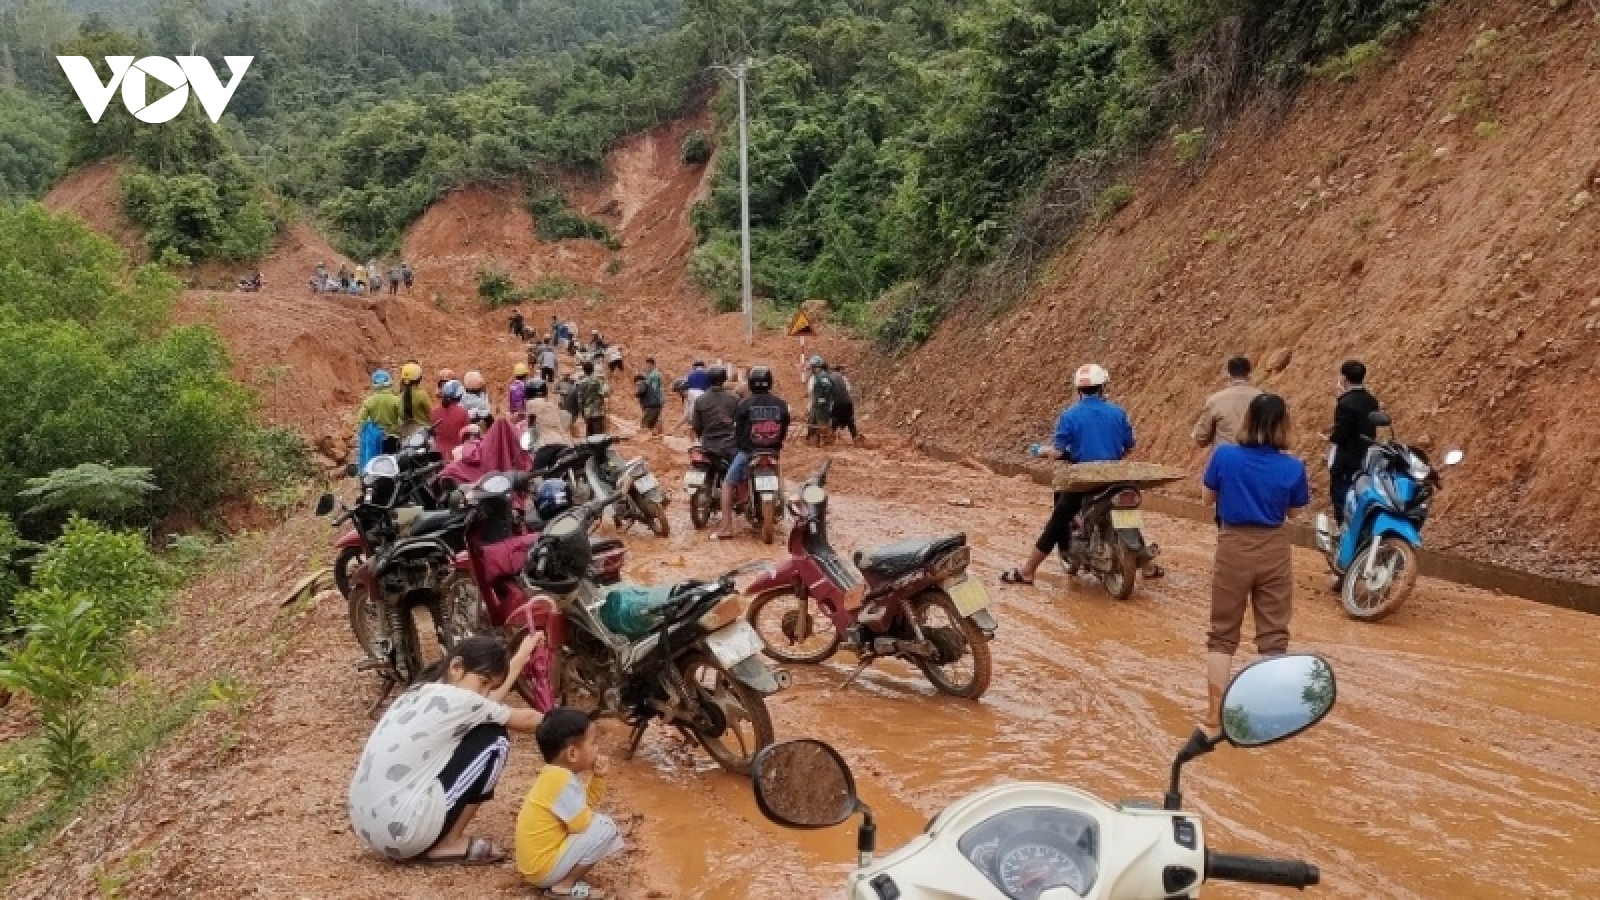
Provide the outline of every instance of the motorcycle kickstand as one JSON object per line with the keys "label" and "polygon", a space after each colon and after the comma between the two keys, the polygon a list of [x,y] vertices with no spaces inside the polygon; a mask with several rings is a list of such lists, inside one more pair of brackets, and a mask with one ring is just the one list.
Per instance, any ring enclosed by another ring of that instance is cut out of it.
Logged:
{"label": "motorcycle kickstand", "polygon": [[384,676],[382,688],[378,695],[369,705],[366,711],[368,718],[376,718],[376,712],[380,708],[390,695],[397,683],[395,678]]}
{"label": "motorcycle kickstand", "polygon": [[858,677],[874,660],[871,658],[866,658],[861,661],[841,686],[838,690],[846,690]]}
{"label": "motorcycle kickstand", "polygon": [[642,719],[633,726],[628,745],[623,759],[631,761],[636,753],[649,724],[649,719]]}

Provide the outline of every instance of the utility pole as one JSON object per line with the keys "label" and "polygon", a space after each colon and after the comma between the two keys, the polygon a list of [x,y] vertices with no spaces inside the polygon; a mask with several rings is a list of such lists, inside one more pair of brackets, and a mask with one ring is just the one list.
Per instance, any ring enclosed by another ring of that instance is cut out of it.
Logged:
{"label": "utility pole", "polygon": [[753,344],[754,336],[749,195],[747,120],[746,97],[746,81],[752,62],[748,58],[734,66],[713,66],[734,76],[738,85],[738,118],[740,190],[741,246],[741,290],[746,346]]}

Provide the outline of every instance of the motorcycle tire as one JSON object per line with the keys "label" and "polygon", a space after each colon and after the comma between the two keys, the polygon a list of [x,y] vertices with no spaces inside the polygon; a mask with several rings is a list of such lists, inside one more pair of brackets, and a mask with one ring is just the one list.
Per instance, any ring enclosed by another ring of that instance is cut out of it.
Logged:
{"label": "motorcycle tire", "polygon": [[711,492],[705,488],[691,492],[689,499],[689,509],[692,525],[697,530],[702,530],[706,528],[711,520],[716,502]]}
{"label": "motorcycle tire", "polygon": [[463,572],[453,572],[445,578],[439,590],[441,609],[442,632],[446,651],[453,648],[458,641],[473,634],[484,633],[489,627],[478,590],[470,576]]}
{"label": "motorcycle tire", "polygon": [[665,538],[670,536],[670,524],[661,505],[641,493],[635,493],[633,501],[644,522],[657,537]]}
{"label": "motorcycle tire", "polygon": [[[765,656],[784,664],[810,665],[823,663],[835,655],[839,648],[842,636],[816,600],[808,597],[803,601],[811,619],[810,633],[803,637],[808,640],[818,639],[819,643],[807,653],[796,648],[803,643],[796,640],[799,622],[802,601],[793,585],[769,591],[758,596],[750,603],[746,613],[746,620],[762,638]],[[776,638],[770,637],[761,622],[762,613],[776,603],[773,611],[777,612]]]}
{"label": "motorcycle tire", "polygon": [[771,545],[774,541],[779,510],[778,498],[775,494],[772,499],[765,501],[760,500],[758,496],[755,502],[760,512],[760,535],[763,543]]}
{"label": "motorcycle tire", "polygon": [[1128,547],[1114,536],[1110,554],[1111,559],[1110,568],[1101,575],[1102,584],[1113,599],[1119,601],[1125,601],[1130,598],[1136,586],[1139,569],[1136,551]]}
{"label": "motorcycle tire", "polygon": [[1388,583],[1376,595],[1367,590],[1367,579],[1361,570],[1370,551],[1370,543],[1358,551],[1350,570],[1344,573],[1341,591],[1342,604],[1349,618],[1371,623],[1380,621],[1396,612],[1403,604],[1414,585],[1418,572],[1416,555],[1410,544],[1398,537],[1384,537],[1378,547],[1375,565],[1392,567]]}
{"label": "motorcycle tire", "polygon": [[[760,693],[739,681],[707,655],[696,652],[685,656],[677,662],[682,679],[697,694],[699,702],[715,706],[720,717],[727,719],[730,712],[737,711],[742,721],[726,720],[722,732],[713,736],[695,728],[695,737],[712,758],[729,773],[748,776],[755,754],[775,741],[775,736],[764,698]],[[747,726],[750,732],[747,738],[742,726]],[[712,683],[705,684],[708,675]]]}
{"label": "motorcycle tire", "polygon": [[[962,657],[972,656],[972,675],[963,681],[952,679],[942,666],[925,659],[915,660],[917,666],[934,686],[943,693],[963,699],[976,700],[986,692],[992,677],[992,660],[987,637],[971,620],[961,615],[954,602],[942,589],[930,588],[913,597],[908,605],[911,614],[926,631],[931,627],[949,629],[953,628],[959,635],[949,635],[961,642]],[[925,612],[937,608],[949,624],[937,625],[925,621]]]}
{"label": "motorcycle tire", "polygon": [[384,630],[383,614],[379,604],[371,599],[368,589],[363,585],[356,584],[347,596],[348,617],[356,642],[361,649],[364,657],[375,658],[374,645],[375,636]]}
{"label": "motorcycle tire", "polygon": [[333,575],[337,588],[342,596],[348,599],[354,582],[354,571],[366,561],[364,549],[357,547],[346,547],[341,550],[333,565]]}

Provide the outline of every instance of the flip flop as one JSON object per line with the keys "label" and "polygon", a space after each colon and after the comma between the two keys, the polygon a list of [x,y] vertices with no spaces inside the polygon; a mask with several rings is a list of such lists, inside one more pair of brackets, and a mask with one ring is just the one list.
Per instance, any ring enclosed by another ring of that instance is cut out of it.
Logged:
{"label": "flip flop", "polygon": [[728,541],[735,540],[737,536],[732,534],[725,535],[718,532],[712,532],[709,537],[712,541]]}
{"label": "flip flop", "polygon": [[570,891],[560,892],[550,889],[545,889],[544,897],[578,900],[601,900],[605,897],[604,893],[598,891],[586,882],[578,881]]}
{"label": "flip flop", "polygon": [[430,867],[443,866],[483,866],[496,865],[506,860],[507,856],[502,852],[488,839],[476,837],[471,839],[466,853],[437,857],[422,857],[417,860],[418,865]]}
{"label": "flip flop", "polygon": [[1013,568],[1001,574],[1000,581],[1005,584],[1022,585],[1031,585],[1035,582],[1031,579],[1024,578],[1019,569]]}

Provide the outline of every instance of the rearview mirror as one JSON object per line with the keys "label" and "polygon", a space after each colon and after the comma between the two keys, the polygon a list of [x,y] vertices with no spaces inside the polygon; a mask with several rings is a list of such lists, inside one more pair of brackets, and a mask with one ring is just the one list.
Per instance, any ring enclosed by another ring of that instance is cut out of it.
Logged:
{"label": "rearview mirror", "polygon": [[534,448],[534,439],[531,429],[523,432],[520,438],[519,443],[522,449],[527,452],[532,452]]}
{"label": "rearview mirror", "polygon": [[1464,460],[1464,452],[1459,449],[1451,449],[1446,452],[1443,458],[1443,464],[1448,467],[1457,465]]}
{"label": "rearview mirror", "polygon": [[1297,654],[1268,657],[1241,670],[1229,684],[1222,701],[1222,726],[1224,736],[1237,747],[1266,746],[1306,730],[1326,716],[1336,700],[1336,686],[1332,667],[1316,655]]}
{"label": "rearview mirror", "polygon": [[328,515],[335,509],[335,496],[331,493],[323,493],[319,499],[315,511],[315,516],[322,517]]}
{"label": "rearview mirror", "polygon": [[823,828],[843,823],[862,808],[855,791],[852,773],[843,759],[831,746],[816,740],[802,739],[773,744],[760,751],[752,761],[751,776],[758,806],[767,818],[785,826],[799,828]]}
{"label": "rearview mirror", "polygon": [[1382,427],[1391,425],[1392,421],[1388,414],[1380,410],[1372,411],[1368,416],[1368,421],[1370,425]]}
{"label": "rearview mirror", "polygon": [[345,468],[345,473],[347,477],[357,477],[359,474],[359,466],[355,463],[349,463]]}
{"label": "rearview mirror", "polygon": [[827,493],[825,489],[817,485],[812,484],[804,487],[801,492],[801,499],[806,503],[810,505],[815,506],[822,504],[826,499]]}

